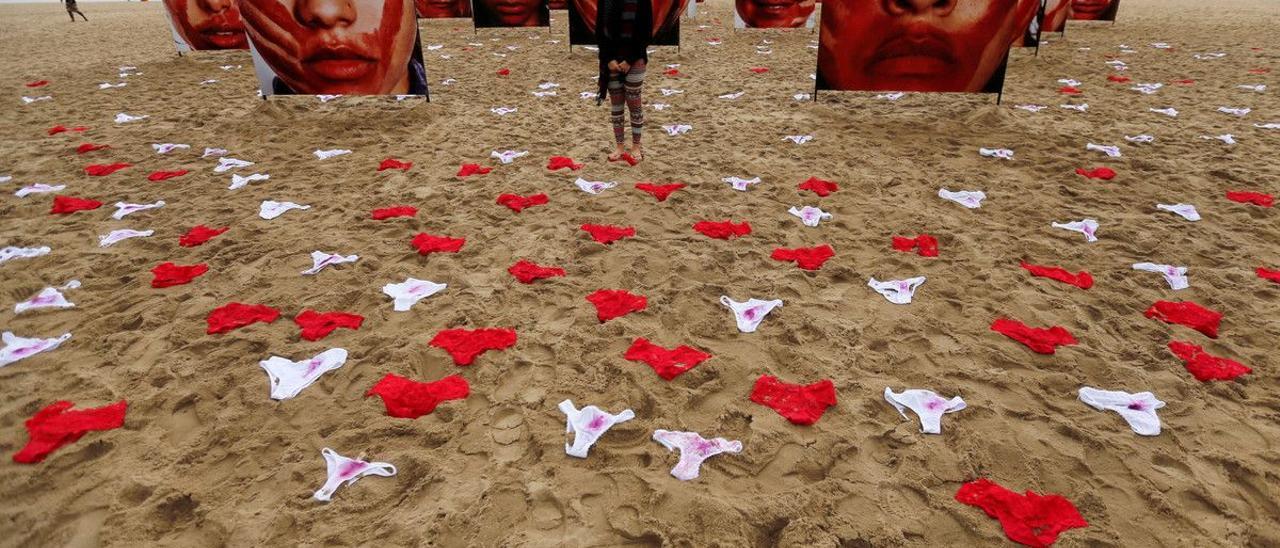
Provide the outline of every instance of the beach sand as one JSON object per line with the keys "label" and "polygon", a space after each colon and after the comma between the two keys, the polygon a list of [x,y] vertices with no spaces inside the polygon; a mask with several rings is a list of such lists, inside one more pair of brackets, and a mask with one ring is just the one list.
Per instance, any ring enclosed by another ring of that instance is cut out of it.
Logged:
{"label": "beach sand", "polygon": [[[732,31],[730,3],[714,0],[683,31],[684,48],[663,48],[652,57],[646,101],[672,104],[648,113],[647,160],[635,168],[604,162],[610,136],[606,109],[577,95],[594,89],[594,53],[569,49],[563,12],[549,31],[472,31],[468,21],[423,22],[423,44],[445,44],[425,54],[433,101],[346,98],[322,104],[311,96],[260,100],[247,51],[175,56],[161,3],[82,3],[90,22],[69,23],[59,5],[0,5],[0,49],[8,106],[0,110],[0,174],[13,176],[0,197],[0,245],[51,246],[51,255],[0,264],[1,326],[25,337],[74,334],[62,347],[0,369],[0,546],[410,545],[415,546],[1009,546],[997,521],[953,498],[962,483],[983,476],[1019,492],[1059,493],[1074,502],[1090,525],[1061,535],[1060,546],[1280,546],[1280,362],[1280,285],[1256,278],[1254,267],[1280,268],[1278,211],[1227,201],[1227,189],[1280,193],[1279,132],[1252,125],[1280,121],[1276,30],[1280,14],[1273,0],[1124,0],[1117,24],[1074,24],[1038,52],[1014,51],[1002,107],[993,96],[909,95],[895,103],[866,94],[823,94],[817,104],[791,99],[812,88],[816,33]],[[124,428],[89,434],[33,466],[8,459],[26,442],[23,420],[60,398],[91,408],[126,399],[130,405]],[[392,418],[367,390],[388,372],[427,382],[457,373],[471,381],[471,395],[415,420]],[[840,400],[813,426],[797,426],[747,398],[761,373],[797,384],[833,379]],[[332,347],[347,348],[351,358],[290,401],[272,401],[260,361],[274,354],[299,361]],[[1075,396],[1083,386],[1152,393],[1168,403],[1158,437],[1137,437],[1115,413],[1094,411]],[[743,442],[742,454],[714,456],[689,483],[669,475],[679,456],[651,440],[653,429],[688,430]],[[924,435],[883,400],[884,388],[923,388],[966,399],[969,408],[943,418],[943,435]],[[519,343],[462,369],[428,343],[439,330],[457,327],[511,327]],[[563,399],[638,415],[606,433],[585,460],[565,456]],[[622,356],[635,337],[702,349],[715,357],[670,382]],[[321,447],[396,465],[397,476],[365,478],[321,504],[310,497],[325,480]],[[1236,382],[1199,383],[1165,345],[1184,339],[1255,368]],[[988,329],[998,316],[1070,329],[1080,343],[1044,357]],[[1160,299],[1193,301],[1227,314],[1218,340],[1142,316]],[[208,312],[231,301],[276,306],[284,317],[221,335],[205,335]],[[307,309],[361,313],[365,325],[315,342],[302,341],[291,317]],[[584,296],[603,287],[646,295],[649,309],[601,325]],[[64,194],[107,202],[98,211],[49,216],[52,194],[15,198],[14,189],[36,182],[67,184]],[[751,335],[738,332],[720,296],[785,300]],[[222,147],[272,178],[233,192],[202,148]],[[396,313],[380,287],[408,277],[447,283],[449,289]],[[8,306],[73,278],[84,286],[65,292],[76,308],[14,315]],[[165,261],[209,264],[210,272],[188,285],[153,290],[149,269]],[[769,258],[773,248],[826,244],[837,254],[814,273]],[[1088,291],[1027,275],[1019,260],[1092,272],[1097,284]],[[867,287],[867,280],[928,276],[910,306],[893,305]],[[505,271],[520,258],[565,267],[567,276],[523,286]],[[1141,260],[1189,266],[1191,288],[1173,293],[1159,276],[1129,269]],[[690,230],[697,220],[750,221],[753,233],[734,241],[712,240]],[[461,253],[419,256],[409,243],[419,231],[468,239]],[[577,229],[584,222],[635,226],[637,236],[603,247]],[[529,150],[529,155],[482,177],[456,178],[461,163],[496,165],[491,150]],[[890,238],[937,235],[942,256],[931,259],[892,250]],[[1132,81],[1168,84],[1152,96],[1106,80],[1112,55],[1127,61]],[[493,201],[503,193],[548,193],[551,204],[515,214]],[[304,277],[313,250],[360,255],[360,261]],[[937,197],[939,187],[986,191],[984,207],[971,211]],[[197,223],[231,229],[202,247],[178,247],[177,238]],[[631,187],[638,181],[689,184],[663,204]],[[835,216],[817,228],[803,227],[787,208],[815,204]],[[1049,225],[1086,217],[1100,221],[1098,243]],[[156,235],[98,248],[97,236],[118,228],[153,229]],[[266,198],[312,205],[267,222],[256,215]],[[420,208],[415,219],[372,221],[369,210],[399,203]],[[795,187],[811,175],[838,182],[840,191],[822,199]],[[158,201],[165,207],[113,221],[111,203]],[[86,177],[84,165],[121,161],[136,165],[109,177]],[[1154,205],[1194,203],[1205,219],[1192,224]],[[578,173],[546,171],[551,155],[568,155],[588,165]],[[576,177],[622,183],[597,197],[576,190]],[[1117,170],[1114,181],[1087,180],[1072,171],[1099,165]],[[414,161],[411,171],[374,172],[388,156]],[[763,182],[740,194],[720,180],[758,175]],[[181,167],[192,174],[155,184],[145,174]],[[1013,161],[979,157],[979,146],[1014,149]],[[1058,94],[1061,77],[1083,81],[1080,98]],[[1120,159],[1085,150],[1088,142],[1121,146]],[[150,144],[189,143],[193,149],[158,156]],[[45,135],[56,124],[91,126],[84,134]],[[562,84],[555,98],[530,95],[542,81]],[[355,152],[320,162],[311,151],[333,147]],[[667,137],[663,124],[692,124],[689,134]],[[1253,108],[1243,119],[1214,111],[1220,106]],[[81,142],[110,144],[112,148],[77,156]],[[793,133],[815,136],[802,147],[782,140]],[[1157,136],[1145,146],[1123,140],[1140,132]],[[1234,133],[1235,147],[1199,137]],[[1146,110],[1173,106],[1182,114],[1170,119]],[[661,75],[667,63],[680,63],[681,78]],[[117,112],[150,118],[114,125]],[[1061,108],[1062,103],[1089,103],[1086,114]],[[1012,107],[1031,103],[1050,106],[1037,114]],[[1240,84],[1268,84],[1264,94],[1236,88]],[[502,118],[489,112],[498,105],[520,109]],[[118,78],[121,65],[136,66],[140,75]],[[21,95],[55,98],[24,106]],[[664,99],[657,88],[685,90]]]}

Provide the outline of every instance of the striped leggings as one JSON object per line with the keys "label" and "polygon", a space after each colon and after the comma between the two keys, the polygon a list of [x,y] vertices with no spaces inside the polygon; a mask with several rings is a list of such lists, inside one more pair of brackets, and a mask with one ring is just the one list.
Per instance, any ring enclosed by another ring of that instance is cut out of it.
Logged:
{"label": "striped leggings", "polygon": [[644,125],[644,115],[641,94],[645,73],[645,62],[641,60],[636,62],[625,75],[621,73],[612,73],[607,85],[610,101],[610,112],[616,143],[620,145],[624,144],[624,110],[629,108],[632,139],[633,144],[640,144]]}

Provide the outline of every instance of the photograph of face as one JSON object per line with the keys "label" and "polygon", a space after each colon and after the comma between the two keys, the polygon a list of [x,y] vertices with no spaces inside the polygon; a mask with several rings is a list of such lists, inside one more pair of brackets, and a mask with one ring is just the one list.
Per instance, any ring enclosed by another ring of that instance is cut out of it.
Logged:
{"label": "photograph of face", "polygon": [[426,82],[412,0],[240,0],[240,7],[264,94],[348,94],[353,95],[426,94]]}
{"label": "photograph of face", "polygon": [[417,17],[423,19],[448,18],[472,18],[471,4],[470,0],[415,0],[415,5]]}
{"label": "photograph of face", "polygon": [[1071,13],[1070,18],[1074,20],[1091,20],[1114,21],[1119,0],[1070,0],[1071,8]]}
{"label": "photograph of face", "polygon": [[[679,21],[688,1],[694,0],[651,0],[653,13],[652,45],[679,45]],[[598,0],[568,0],[570,36],[570,45],[595,45],[595,27],[598,9]]]}
{"label": "photograph of face", "polygon": [[180,52],[198,50],[248,49],[247,40],[243,24],[235,0],[163,0],[168,14],[177,46]]}
{"label": "photograph of face", "polygon": [[1046,0],[1045,7],[1045,15],[1043,25],[1043,32],[1052,32],[1061,33],[1064,31],[1066,22],[1070,17],[1070,12],[1071,0]]}
{"label": "photograph of face", "polygon": [[1040,0],[824,0],[822,12],[817,76],[819,89],[873,91],[998,92],[1002,86],[1004,69],[1010,46],[1022,35],[1039,8]]}
{"label": "photograph of face", "polygon": [[1036,11],[1036,13],[1025,30],[1019,38],[1015,40],[1013,47],[1038,47],[1040,36],[1045,15],[1045,6],[1043,0]]}
{"label": "photograph of face", "polygon": [[539,27],[545,27],[550,26],[550,14],[547,0],[474,0],[474,23],[477,28]]}
{"label": "photograph of face", "polygon": [[816,0],[735,0],[736,15],[734,24],[739,28],[790,28],[811,27],[813,23],[812,18],[816,8]]}

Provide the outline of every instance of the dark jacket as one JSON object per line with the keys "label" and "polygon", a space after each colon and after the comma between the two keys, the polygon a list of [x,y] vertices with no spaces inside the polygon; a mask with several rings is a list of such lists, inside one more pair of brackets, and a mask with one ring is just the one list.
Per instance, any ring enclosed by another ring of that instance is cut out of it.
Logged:
{"label": "dark jacket", "polygon": [[633,35],[629,40],[621,37],[622,28],[623,0],[599,0],[596,21],[596,37],[599,50],[599,89],[598,102],[602,101],[606,93],[608,80],[610,75],[608,64],[612,61],[626,62],[632,64],[639,60],[648,61],[647,50],[652,39],[653,17],[651,0],[638,0],[636,19],[633,25]]}

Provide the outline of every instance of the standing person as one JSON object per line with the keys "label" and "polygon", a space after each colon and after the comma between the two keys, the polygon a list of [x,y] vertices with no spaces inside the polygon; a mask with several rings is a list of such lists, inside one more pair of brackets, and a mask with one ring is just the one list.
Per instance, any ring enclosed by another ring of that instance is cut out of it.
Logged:
{"label": "standing person", "polygon": [[650,43],[653,24],[653,11],[651,0],[600,0],[596,16],[596,37],[599,50],[599,62],[600,70],[598,103],[602,101],[607,91],[610,103],[610,111],[616,146],[615,152],[608,157],[611,162],[623,159],[628,152],[625,148],[624,109],[629,109],[632,140],[630,155],[636,161],[642,160],[641,141],[644,123],[643,104],[641,95],[647,61],[647,49]]}
{"label": "standing person", "polygon": [[62,0],[65,4],[66,9],[72,22],[76,21],[74,20],[75,14],[79,14],[87,23],[87,17],[78,9],[77,5],[76,0]]}

